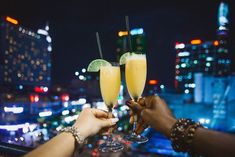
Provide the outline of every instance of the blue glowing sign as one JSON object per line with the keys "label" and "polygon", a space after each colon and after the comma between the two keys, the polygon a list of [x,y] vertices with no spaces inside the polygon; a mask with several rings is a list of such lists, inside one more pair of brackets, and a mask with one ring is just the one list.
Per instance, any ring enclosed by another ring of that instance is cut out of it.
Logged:
{"label": "blue glowing sign", "polygon": [[228,8],[228,4],[227,4],[223,2],[221,2],[219,6],[218,15],[218,23],[219,27],[222,26],[221,28],[226,26],[229,22],[228,19],[228,15],[229,9]]}
{"label": "blue glowing sign", "polygon": [[134,28],[136,29],[132,29],[130,32],[131,35],[140,35],[144,33],[144,32],[143,28]]}

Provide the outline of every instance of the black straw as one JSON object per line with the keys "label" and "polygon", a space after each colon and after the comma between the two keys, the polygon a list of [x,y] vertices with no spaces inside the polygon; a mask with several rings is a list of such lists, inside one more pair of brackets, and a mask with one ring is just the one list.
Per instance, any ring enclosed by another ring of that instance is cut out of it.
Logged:
{"label": "black straw", "polygon": [[99,34],[100,33],[96,32],[96,38],[99,51],[100,57],[102,59],[103,59],[102,50],[100,42]]}
{"label": "black straw", "polygon": [[132,44],[130,30],[129,17],[130,16],[125,16],[126,28],[126,29],[128,33],[129,49],[131,53],[132,51]]}

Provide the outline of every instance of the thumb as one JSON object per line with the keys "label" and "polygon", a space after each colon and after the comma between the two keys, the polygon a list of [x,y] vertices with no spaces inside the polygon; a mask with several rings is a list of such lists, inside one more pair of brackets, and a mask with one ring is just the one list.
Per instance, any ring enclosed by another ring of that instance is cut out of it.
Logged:
{"label": "thumb", "polygon": [[101,123],[102,127],[109,127],[114,125],[120,120],[117,118],[111,118],[109,119],[105,119],[101,121]]}

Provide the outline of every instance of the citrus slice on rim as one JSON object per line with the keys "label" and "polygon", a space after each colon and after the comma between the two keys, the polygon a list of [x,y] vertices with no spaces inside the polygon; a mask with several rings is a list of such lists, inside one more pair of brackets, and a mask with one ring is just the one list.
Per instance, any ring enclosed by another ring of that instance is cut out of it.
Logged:
{"label": "citrus slice on rim", "polygon": [[119,64],[122,65],[126,64],[126,61],[128,57],[131,57],[129,56],[136,54],[134,53],[129,52],[125,53],[120,57]]}
{"label": "citrus slice on rim", "polygon": [[111,66],[111,62],[110,64],[108,61],[101,59],[96,59],[91,62],[90,63],[88,66],[87,71],[90,72],[98,72],[99,71],[101,66]]}

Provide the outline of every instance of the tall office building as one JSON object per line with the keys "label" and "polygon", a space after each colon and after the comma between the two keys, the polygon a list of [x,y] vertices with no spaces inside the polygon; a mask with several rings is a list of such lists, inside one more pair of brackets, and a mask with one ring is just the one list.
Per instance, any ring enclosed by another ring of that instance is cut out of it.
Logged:
{"label": "tall office building", "polygon": [[[145,34],[143,28],[135,28],[130,31],[132,47],[133,52],[138,53],[146,54],[146,43]],[[117,53],[117,58],[119,61],[120,56],[125,53],[130,51],[130,48],[128,38],[128,31],[119,31],[118,33],[117,48],[116,50],[118,54]]]}
{"label": "tall office building", "polygon": [[199,39],[195,39],[197,40],[193,40],[189,43],[176,43],[175,50],[176,48],[176,62],[175,69],[176,67],[175,76],[175,86],[176,88],[179,92],[192,93],[195,87],[194,78],[194,74],[197,73],[201,73],[211,75],[216,75],[218,71],[217,72],[218,68],[216,66],[218,61],[217,60],[216,55],[217,57],[217,52],[219,45],[218,41],[209,41],[203,42]]}
{"label": "tall office building", "polygon": [[219,7],[218,22],[217,39],[213,41],[203,41],[199,39],[193,40],[189,43],[181,43],[177,42],[175,46],[176,51],[175,80],[175,85],[176,89],[180,92],[188,93],[192,93],[195,87],[194,76],[195,73],[200,73],[204,75],[208,75],[218,77],[224,76],[228,76],[231,72],[231,59],[229,54],[228,45],[228,18],[227,20],[228,12],[228,7],[226,3],[221,3]]}
{"label": "tall office building", "polygon": [[45,29],[40,29],[36,32],[20,25],[18,21],[12,18],[7,16],[2,18],[0,22],[0,69],[0,82],[2,85],[9,86],[18,87],[22,90],[24,86],[32,87],[41,86],[50,86],[51,78],[51,53],[52,49],[51,44],[51,38],[48,32],[50,26],[46,25]]}

